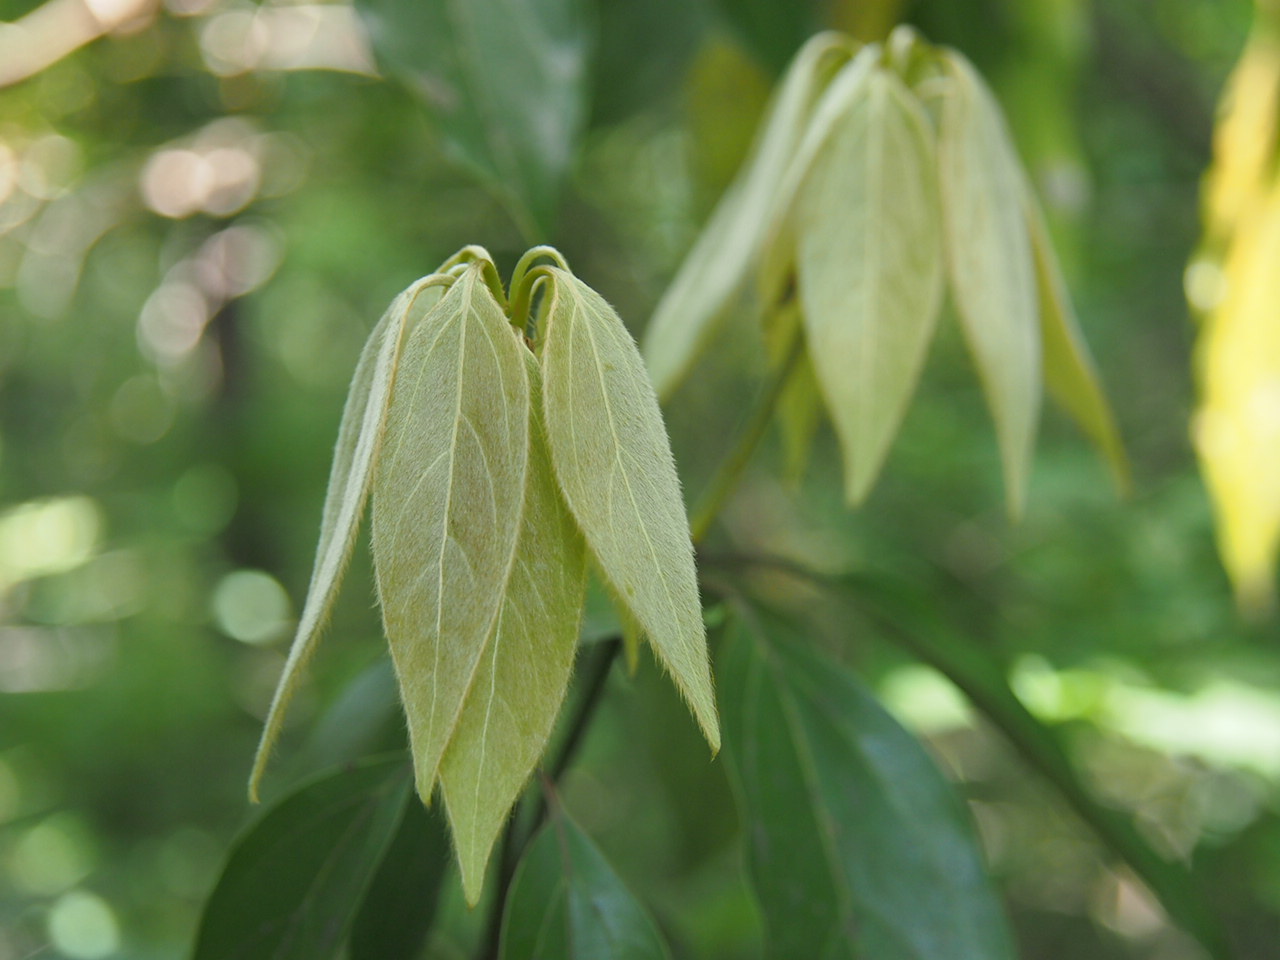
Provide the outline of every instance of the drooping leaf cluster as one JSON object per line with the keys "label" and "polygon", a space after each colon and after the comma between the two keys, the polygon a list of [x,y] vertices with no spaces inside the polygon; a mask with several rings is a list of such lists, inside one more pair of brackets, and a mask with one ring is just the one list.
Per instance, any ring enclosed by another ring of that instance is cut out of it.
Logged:
{"label": "drooping leaf cluster", "polygon": [[255,792],[303,667],[316,645],[352,549],[365,502],[372,493],[372,540],[380,604],[408,723],[418,794],[427,802],[440,783],[469,902],[478,900],[491,846],[546,745],[567,688],[578,639],[588,563],[594,564],[628,622],[647,637],[693,711],[712,749],[719,749],[719,734],[688,523],[660,411],[634,342],[608,303],[574,276],[556,252],[537,247],[516,267],[509,303],[487,252],[469,247],[399,296],[370,335],[356,370],[339,434],[312,582],[291,653],[271,707],[250,785]]}
{"label": "drooping leaf cluster", "polygon": [[1043,382],[1107,456],[1121,484],[1127,469],[1119,437],[1071,308],[1042,218],[995,98],[966,59],[955,50],[929,47],[907,28],[899,28],[886,43],[861,46],[837,33],[812,38],[795,57],[760,128],[753,150],[654,312],[643,346],[660,397],[670,396],[727,319],[751,314],[763,322],[774,364],[790,363],[781,419],[793,460],[801,461],[820,406],[828,412],[843,450],[846,498],[853,504],[865,499],[880,471],[920,376],[948,290],[996,424],[1010,509],[1016,515],[1023,508]]}

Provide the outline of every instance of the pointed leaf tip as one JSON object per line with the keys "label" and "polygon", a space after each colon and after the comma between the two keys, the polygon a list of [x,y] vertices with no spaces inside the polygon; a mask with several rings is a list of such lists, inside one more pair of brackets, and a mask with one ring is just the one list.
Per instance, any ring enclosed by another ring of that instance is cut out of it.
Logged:
{"label": "pointed leaf tip", "polygon": [[943,220],[951,287],[958,314],[996,426],[1010,515],[1016,519],[1023,511],[1039,414],[1041,394],[1041,340],[1035,271],[1019,185],[1025,176],[997,102],[971,64],[953,50],[944,56],[947,84],[943,99],[938,150]]}
{"label": "pointed leaf tip", "polygon": [[528,451],[529,389],[522,344],[484,282],[478,265],[464,269],[445,296],[408,336],[389,410],[384,451],[375,479],[372,518],[375,570],[383,619],[407,716],[419,795],[427,800],[493,628],[512,568],[523,505]]}
{"label": "pointed leaf tip", "polygon": [[667,435],[656,397],[635,344],[615,312],[600,296],[571,274],[554,268],[543,355],[543,391],[548,442],[555,475],[590,550],[615,595],[629,609],[688,702],[713,749],[719,749],[719,731],[688,522]]}
{"label": "pointed leaf tip", "polygon": [[844,455],[846,499],[852,506],[864,501],[880,471],[918,381],[935,327],[942,296],[943,258],[937,228],[940,215],[934,169],[935,147],[926,115],[899,79],[879,68],[869,75],[817,154],[797,197],[798,278],[810,356]]}
{"label": "pointed leaf tip", "polygon": [[586,556],[582,539],[556,485],[537,408],[540,404],[537,360],[525,351],[532,395],[538,398],[530,428],[530,445],[523,521],[511,574],[495,628],[440,766],[440,780],[458,858],[466,900],[472,907],[479,901],[490,852],[512,808],[544,750],[562,704],[572,670],[585,591]]}
{"label": "pointed leaf tip", "polygon": [[353,548],[381,446],[392,391],[406,332],[439,301],[443,277],[433,274],[418,281],[397,296],[372,331],[360,355],[345,404],[323,509],[321,529],[310,585],[286,664],[272,701],[249,779],[250,802],[258,803],[261,780],[281,730],[286,709],[326,623]]}

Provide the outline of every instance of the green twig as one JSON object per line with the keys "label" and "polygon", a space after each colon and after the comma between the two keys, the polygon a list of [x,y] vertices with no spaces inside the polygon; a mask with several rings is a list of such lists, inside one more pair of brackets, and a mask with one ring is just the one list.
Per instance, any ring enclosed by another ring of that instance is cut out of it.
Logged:
{"label": "green twig", "polygon": [[717,471],[695,509],[690,524],[692,539],[696,545],[702,541],[738,483],[773,419],[775,408],[803,352],[803,339],[797,326],[781,363],[777,366],[764,386],[736,446]]}

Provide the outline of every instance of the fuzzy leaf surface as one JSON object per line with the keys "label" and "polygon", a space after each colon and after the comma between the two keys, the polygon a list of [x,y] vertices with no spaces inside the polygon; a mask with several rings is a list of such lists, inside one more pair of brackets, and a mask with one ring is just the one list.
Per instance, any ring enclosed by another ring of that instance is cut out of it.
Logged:
{"label": "fuzzy leaf surface", "polygon": [[[574,661],[585,591],[586,557],[582,539],[556,484],[539,415],[531,422],[525,510],[514,563],[493,636],[483,656],[455,732],[441,761],[440,778],[469,905],[479,901],[489,854],[513,806],[543,752],[563,702]],[[540,391],[537,362],[527,353],[527,364],[534,391]]]}
{"label": "fuzzy leaf surface", "polygon": [[479,265],[465,269],[442,300],[409,334],[391,401],[384,449],[376,477],[372,512],[373,548],[380,604],[407,718],[419,794],[429,801],[443,751],[450,739],[493,628],[511,570],[524,500],[529,431],[529,385],[520,340],[481,278]]}
{"label": "fuzzy leaf surface", "polygon": [[722,320],[730,314],[758,260],[779,207],[778,188],[800,142],[814,104],[832,74],[848,56],[848,40],[827,32],[811,39],[797,55],[772,102],[742,170],[721,199],[656,308],[644,335],[644,354],[657,394],[665,400],[678,387]]}
{"label": "fuzzy leaf surface", "polygon": [[656,397],[635,343],[610,305],[571,273],[552,269],[553,284],[543,354],[545,416],[551,459],[560,487],[593,555],[617,599],[630,611],[691,707],[712,749],[719,749],[719,734],[689,526],[666,431]]}
{"label": "fuzzy leaf surface", "polygon": [[855,504],[864,500],[881,468],[918,381],[935,327],[942,296],[943,260],[938,228],[940,216],[934,168],[936,152],[926,115],[899,79],[885,70],[875,70],[819,152],[796,200],[797,269],[810,358],[843,451],[846,500]]}
{"label": "fuzzy leaf surface", "polygon": [[283,723],[284,713],[325,626],[352,550],[372,481],[374,463],[381,445],[394,381],[406,332],[440,300],[441,287],[425,285],[432,278],[423,278],[398,295],[369,336],[358,360],[342,417],[322,515],[321,532],[309,588],[286,664],[272,701],[250,779],[250,795],[256,800],[260,781]]}
{"label": "fuzzy leaf surface", "polygon": [[362,898],[383,857],[411,797],[409,772],[401,757],[363,762],[319,777],[275,805],[237,841],[203,913],[194,951],[194,960],[324,960],[337,954]]}
{"label": "fuzzy leaf surface", "polygon": [[942,104],[939,143],[940,185],[952,296],[995,423],[1001,453],[1005,485],[1011,514],[1019,516],[1024,506],[1041,400],[1041,344],[1035,271],[1021,188],[1024,174],[997,102],[973,67],[954,52],[944,60],[948,81]]}
{"label": "fuzzy leaf surface", "polygon": [[918,742],[900,727],[843,667],[811,650],[805,638],[783,633],[774,621],[750,623],[734,618],[721,664],[728,763],[745,814],[748,867],[766,927],[766,958],[812,957],[827,960],[1014,960],[1011,939],[999,901],[986,875],[967,810]]}
{"label": "fuzzy leaf surface", "polygon": [[503,921],[500,956],[505,960],[669,960],[670,952],[644,906],[636,900],[596,846],[563,811],[555,811],[552,820],[530,844],[514,876]]}

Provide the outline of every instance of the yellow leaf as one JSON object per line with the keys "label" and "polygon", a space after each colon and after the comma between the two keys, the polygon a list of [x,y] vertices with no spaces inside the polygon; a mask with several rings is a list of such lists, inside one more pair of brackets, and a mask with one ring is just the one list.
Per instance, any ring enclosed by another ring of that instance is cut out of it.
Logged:
{"label": "yellow leaf", "polygon": [[839,34],[825,33],[811,38],[796,56],[771,104],[741,173],[725,193],[659,303],[644,334],[644,354],[656,392],[665,400],[682,381],[695,359],[713,337],[719,322],[731,312],[759,258],[761,247],[779,208],[778,188],[800,142],[814,104],[834,72],[849,56],[850,42]]}
{"label": "yellow leaf", "polygon": [[286,664],[268,714],[250,778],[250,797],[257,802],[259,785],[274,744],[279,735],[287,706],[325,625],[353,547],[373,475],[405,335],[440,299],[442,283],[450,279],[434,274],[416,282],[396,298],[370,334],[358,361],[342,417],[323,510],[321,531],[310,585]]}
{"label": "yellow leaf", "polygon": [[616,597],[629,609],[691,707],[712,749],[719,748],[719,733],[689,528],[669,443],[656,398],[634,341],[608,303],[566,270],[549,269],[552,285],[542,355],[546,422],[550,452],[557,479],[593,555]]}
{"label": "yellow leaf", "polygon": [[1244,609],[1259,613],[1274,602],[1275,555],[1280,536],[1280,268],[1280,186],[1276,186],[1260,208],[1238,229],[1224,264],[1227,294],[1220,307],[1207,317],[1197,348],[1201,377],[1201,406],[1196,415],[1194,437],[1216,512],[1220,551]]}
{"label": "yellow leaf", "polygon": [[531,425],[524,512],[514,563],[493,635],[483,655],[455,731],[440,764],[440,778],[467,901],[473,907],[480,897],[488,857],[509,813],[544,750],[563,701],[572,669],[585,591],[585,546],[555,482],[538,411],[541,401],[537,361],[526,352],[534,414]]}
{"label": "yellow leaf", "polygon": [[797,271],[809,355],[844,454],[846,499],[853,505],[864,500],[880,470],[919,378],[940,309],[943,275],[933,137],[922,109],[898,78],[884,69],[872,71],[821,147],[798,194],[794,228],[797,239]]}
{"label": "yellow leaf", "polygon": [[513,564],[526,484],[530,391],[519,334],[512,328],[482,278],[483,262],[465,268],[440,302],[409,334],[392,396],[382,456],[376,473],[372,513],[373,549],[382,614],[407,716],[418,792],[428,802],[443,751],[450,740],[495,622]]}
{"label": "yellow leaf", "polygon": [[945,239],[952,293],[996,426],[1010,511],[1014,517],[1022,514],[1041,400],[1041,349],[1035,273],[1023,206],[1021,186],[1024,174],[995,99],[971,65],[959,55],[950,51],[943,61],[949,81],[943,98],[938,150]]}

